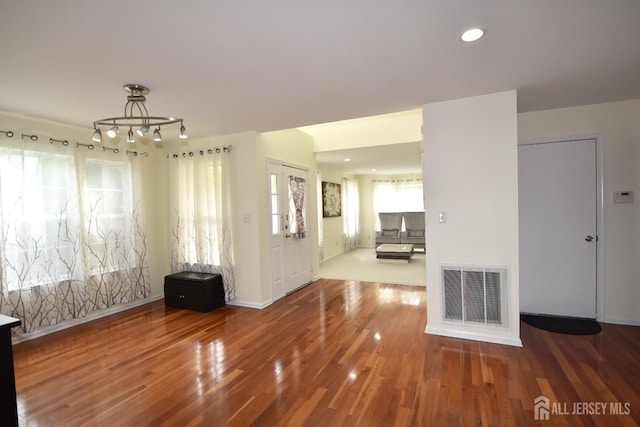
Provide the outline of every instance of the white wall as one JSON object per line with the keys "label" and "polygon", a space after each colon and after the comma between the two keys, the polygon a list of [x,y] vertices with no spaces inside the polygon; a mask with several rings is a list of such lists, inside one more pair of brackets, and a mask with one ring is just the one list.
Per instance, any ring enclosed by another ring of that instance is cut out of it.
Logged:
{"label": "white wall", "polygon": [[423,138],[421,134],[422,118],[421,109],[414,110],[341,121],[298,128],[314,137],[314,152],[361,147],[384,145],[419,141]]}
{"label": "white wall", "polygon": [[374,207],[373,200],[373,185],[372,180],[376,178],[374,175],[358,175],[356,177],[359,186],[360,206],[360,231],[361,235],[360,240],[360,247],[367,248],[375,248],[375,243],[376,219],[373,211]]}
{"label": "white wall", "polygon": [[[423,173],[425,193],[428,243],[426,248],[428,297],[427,302],[427,333],[517,345],[521,345],[519,334],[519,301],[517,147],[517,118],[516,91],[501,93],[424,105],[424,158]],[[506,328],[499,327],[461,326],[441,321],[442,301],[440,267],[442,263],[505,266],[509,269],[508,299],[509,303],[508,324]],[[438,223],[438,211],[447,211],[448,223]]]}
{"label": "white wall", "polygon": [[[343,216],[338,217],[320,218],[323,225],[323,252],[325,261],[340,254],[344,253],[344,227]],[[339,170],[325,166],[319,166],[319,169],[322,181],[334,183],[342,185],[342,180],[344,176],[343,172]]]}
{"label": "white wall", "polygon": [[[598,313],[598,319],[605,322],[620,323],[640,325],[640,232],[640,140],[640,99],[626,101],[518,114],[518,137],[522,139],[572,136],[590,134],[602,135],[603,151],[604,197],[604,236],[600,236],[599,244],[604,244],[604,255],[603,312]],[[635,200],[633,204],[612,204],[611,193],[617,190],[628,190],[635,191]]]}

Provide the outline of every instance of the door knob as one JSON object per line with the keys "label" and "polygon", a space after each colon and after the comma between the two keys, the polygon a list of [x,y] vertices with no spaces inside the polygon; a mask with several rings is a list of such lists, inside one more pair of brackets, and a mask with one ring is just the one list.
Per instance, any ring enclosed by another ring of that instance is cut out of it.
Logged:
{"label": "door knob", "polygon": [[588,234],[585,238],[585,241],[590,242],[594,240],[593,236],[589,235]]}

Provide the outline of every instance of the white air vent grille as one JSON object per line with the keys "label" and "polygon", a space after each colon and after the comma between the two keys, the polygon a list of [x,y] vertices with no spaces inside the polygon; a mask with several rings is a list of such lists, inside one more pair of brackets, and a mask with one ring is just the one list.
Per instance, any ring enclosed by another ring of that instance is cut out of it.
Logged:
{"label": "white air vent grille", "polygon": [[442,266],[442,278],[444,302],[443,314],[444,320],[465,323],[503,326],[507,326],[507,300],[506,296],[507,282],[507,268],[468,266]]}

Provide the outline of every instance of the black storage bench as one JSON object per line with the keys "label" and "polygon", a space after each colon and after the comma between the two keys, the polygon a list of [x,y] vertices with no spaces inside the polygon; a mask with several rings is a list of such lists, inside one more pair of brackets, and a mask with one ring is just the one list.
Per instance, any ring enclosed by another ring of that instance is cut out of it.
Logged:
{"label": "black storage bench", "polygon": [[165,302],[166,306],[188,309],[203,312],[207,312],[225,305],[225,294],[221,275],[209,273],[191,272],[182,272],[165,276],[164,286]]}

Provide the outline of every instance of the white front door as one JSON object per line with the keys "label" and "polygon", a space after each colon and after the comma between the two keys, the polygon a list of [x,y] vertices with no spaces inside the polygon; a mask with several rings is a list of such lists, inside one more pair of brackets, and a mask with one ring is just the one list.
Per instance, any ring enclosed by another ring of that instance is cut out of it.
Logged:
{"label": "white front door", "polygon": [[308,218],[310,194],[309,170],[279,164],[271,162],[269,168],[271,241],[272,299],[276,300],[312,281],[312,248]]}
{"label": "white front door", "polygon": [[518,146],[519,190],[520,289],[520,312],[586,318],[596,318],[597,198],[596,139],[577,140],[524,145]]}

